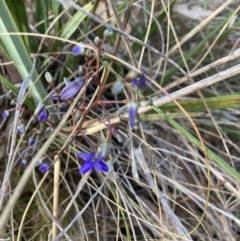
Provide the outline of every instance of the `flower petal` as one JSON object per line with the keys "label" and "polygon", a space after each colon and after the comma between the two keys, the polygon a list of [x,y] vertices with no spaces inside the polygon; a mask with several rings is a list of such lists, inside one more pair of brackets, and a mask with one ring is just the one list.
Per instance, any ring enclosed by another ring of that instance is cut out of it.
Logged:
{"label": "flower petal", "polygon": [[84,85],[84,79],[82,78],[77,78],[77,79],[71,82],[62,89],[60,93],[60,98],[63,100],[67,100],[72,98],[76,96],[80,90]]}
{"label": "flower petal", "polygon": [[133,85],[134,85],[138,88],[140,89],[144,87],[146,83],[146,77],[143,73],[140,77],[132,78],[131,80]]}
{"label": "flower petal", "polygon": [[83,164],[79,169],[79,173],[86,173],[93,169],[94,165],[94,163],[90,161],[87,161],[83,163]]}
{"label": "flower petal", "polygon": [[137,102],[136,102],[133,100],[131,100],[128,104],[128,108],[129,120],[131,128],[133,128],[136,124],[137,112],[138,106]]}
{"label": "flower petal", "polygon": [[[100,160],[99,162],[98,160],[98,163],[101,167],[101,171],[104,172],[108,172],[108,170],[109,170],[107,165],[104,161]],[[97,168],[96,167],[96,169],[97,169]]]}
{"label": "flower petal", "polygon": [[94,159],[95,153],[94,152],[90,153],[84,153],[80,152],[76,154],[78,155],[77,156],[84,160],[84,161],[88,162],[92,161],[93,157]]}

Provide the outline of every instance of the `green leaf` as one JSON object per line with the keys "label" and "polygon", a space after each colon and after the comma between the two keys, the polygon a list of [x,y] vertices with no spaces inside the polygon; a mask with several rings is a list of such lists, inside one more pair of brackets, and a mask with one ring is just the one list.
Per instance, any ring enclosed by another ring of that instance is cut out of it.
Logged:
{"label": "green leaf", "polygon": [[48,4],[49,0],[35,0],[35,11],[36,15],[35,19],[37,23],[38,24],[37,29],[40,33],[46,33],[49,24],[48,23]]}
{"label": "green leaf", "polygon": [[[25,2],[24,4],[24,0],[12,0],[10,1],[6,1],[6,3],[11,13],[12,18],[18,30],[18,32],[26,32],[24,33],[30,32],[30,30],[27,16]],[[30,38],[29,36],[25,35],[20,37],[23,39],[24,43],[28,50],[29,51],[34,51],[34,47],[38,46],[35,44],[37,43],[35,38]]]}
{"label": "green leaf", "polygon": [[[17,69],[23,80],[28,78],[31,69],[33,64],[31,60],[30,56],[23,42],[21,36],[17,35],[18,31],[11,13],[9,9],[4,0],[0,1],[0,26],[1,38],[6,51],[7,49],[7,54],[14,63],[14,64]],[[28,86],[32,95],[35,100],[39,102],[43,100],[47,94],[47,93],[40,80],[36,71],[34,72]],[[8,35],[8,33],[16,33],[16,35]]]}
{"label": "green leaf", "polygon": [[[54,18],[55,19],[59,16],[60,12],[60,8],[59,3],[57,0],[52,0],[51,3],[52,3],[51,7],[53,12]],[[61,24],[61,20],[59,19],[55,22],[54,27],[55,25],[55,31],[58,33],[60,30]]]}
{"label": "green leaf", "polygon": [[[76,12],[73,17],[69,19],[63,27],[60,34],[61,38],[69,39],[71,36],[76,30],[79,26],[81,22],[85,19],[86,15],[80,12]],[[89,12],[91,12],[93,8],[93,4],[91,2],[83,7],[83,9]]]}

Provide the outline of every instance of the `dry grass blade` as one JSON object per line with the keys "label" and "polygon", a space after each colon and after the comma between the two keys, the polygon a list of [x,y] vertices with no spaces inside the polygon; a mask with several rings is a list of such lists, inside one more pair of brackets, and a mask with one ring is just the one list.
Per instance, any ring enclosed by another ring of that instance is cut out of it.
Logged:
{"label": "dry grass blade", "polygon": [[[227,56],[220,59],[201,68],[189,74],[190,77],[192,78],[208,71],[212,69],[217,67],[217,66],[225,64],[236,59],[240,57],[240,49],[237,49],[235,50]],[[174,88],[174,87],[179,85],[183,83],[189,79],[186,77],[182,77],[181,79],[177,80],[163,88],[166,90],[168,90]]]}
{"label": "dry grass blade", "polygon": [[224,3],[210,15],[201,22],[193,29],[180,40],[178,44],[177,44],[169,50],[168,54],[170,55],[174,53],[178,48],[191,38],[203,28],[214,18],[220,13],[226,9],[230,4],[234,2],[234,0],[228,0]]}
{"label": "dry grass blade", "polygon": [[[54,185],[53,202],[53,216],[57,219],[58,219],[59,197],[59,190],[60,182],[59,184],[60,176],[60,161],[58,156],[55,157],[54,172]],[[53,223],[52,234],[52,239],[56,238],[58,230],[57,231],[57,226],[54,221]]]}
{"label": "dry grass blade", "polygon": [[[207,87],[217,83],[240,73],[240,64],[239,64],[216,74],[193,84],[181,89],[170,94],[169,94],[162,88],[161,90],[167,95],[163,97],[153,101],[153,104],[159,107],[160,106],[167,103],[171,102],[174,98],[176,100],[181,97],[185,96],[198,90],[200,90]],[[90,135],[106,128],[106,125],[102,123],[92,123],[90,127],[86,127],[85,131],[87,135]],[[120,122],[122,117],[123,118],[128,119],[128,113],[121,115],[121,118],[119,117],[112,118],[110,121],[111,124],[116,124]],[[140,107],[138,111],[139,114],[141,114],[151,110],[151,106],[146,106],[148,107]]]}
{"label": "dry grass blade", "polygon": [[[18,24],[14,30],[2,31],[1,38],[22,40],[37,64],[27,71],[20,92],[14,86],[8,59],[2,58],[0,79],[7,89],[0,87],[1,127],[0,150],[7,149],[7,158],[0,152],[1,160],[0,171],[3,180],[0,199],[0,238],[9,238],[13,240],[50,240],[54,241],[67,240],[98,241],[119,240],[177,240],[225,240],[234,241],[239,239],[239,227],[240,153],[239,149],[240,91],[238,76],[240,72],[240,64],[236,61],[240,56],[238,30],[239,20],[237,16],[239,6],[236,1],[179,1],[174,0],[148,1],[127,0],[121,1],[98,1],[44,0],[12,0],[12,4],[3,1]],[[46,94],[36,105],[32,99],[31,86],[26,93],[26,82],[33,72],[35,83],[42,82]],[[16,71],[17,62],[12,61],[12,72]],[[23,56],[17,46],[14,50],[19,57]],[[3,14],[5,25],[9,22],[7,16]],[[7,136],[10,129],[14,129],[13,135]]]}

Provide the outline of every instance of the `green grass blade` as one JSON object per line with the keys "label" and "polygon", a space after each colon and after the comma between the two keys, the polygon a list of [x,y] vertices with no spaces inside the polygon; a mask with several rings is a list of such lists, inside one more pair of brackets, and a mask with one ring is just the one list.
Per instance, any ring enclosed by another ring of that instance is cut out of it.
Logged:
{"label": "green grass blade", "polygon": [[[76,12],[73,17],[68,20],[63,27],[60,35],[62,38],[69,39],[71,36],[77,29],[82,21],[85,19],[86,15],[80,12]],[[93,8],[93,4],[91,2],[83,7],[83,9],[89,12],[91,12]]]}
{"label": "green grass blade", "polygon": [[[19,90],[19,89],[14,86],[11,82],[6,79],[1,75],[0,76],[0,81],[10,90],[17,96],[18,96]],[[33,110],[35,110],[36,106],[35,108],[35,104],[34,102],[31,98],[27,97],[26,97],[24,102],[27,106]]]}
{"label": "green grass blade", "polygon": [[[52,0],[51,3],[52,3],[51,6],[54,17],[55,20],[59,15],[60,13],[60,9],[59,2],[56,0]],[[60,31],[61,27],[61,21],[59,18],[59,20],[55,22],[54,27],[55,25],[55,32],[58,33]]]}
{"label": "green grass blade", "polygon": [[[11,12],[11,15],[14,19],[14,21],[19,32],[30,32],[28,21],[27,17],[26,8],[25,4],[23,0],[13,0],[11,1],[7,1],[6,3],[8,7]],[[21,36],[24,42],[26,47],[27,47],[28,51],[33,51],[32,39],[28,36]]]}
{"label": "green grass blade", "polygon": [[[232,94],[234,95],[230,95],[222,96],[205,98],[206,103],[209,109],[212,110],[219,109],[238,108],[240,107],[240,94]],[[186,111],[193,112],[206,111],[206,107],[201,99],[195,99],[193,100],[187,100],[179,101],[179,103]],[[177,107],[175,103],[167,103],[160,108],[164,111],[172,112],[176,112],[179,111],[178,105]]]}
{"label": "green grass blade", "polygon": [[[4,1],[0,1],[0,31],[2,34],[1,38],[8,55],[13,62],[23,80],[27,78],[31,70],[33,64],[31,60],[30,56],[23,42],[21,37],[17,35],[10,36],[6,33],[17,33],[17,28],[8,7]],[[47,93],[41,82],[38,80],[35,84],[34,81],[38,79],[38,75],[35,70],[29,83],[29,87],[32,95],[35,100],[39,102],[43,100],[47,94]]]}
{"label": "green grass blade", "polygon": [[37,26],[37,30],[41,33],[45,33],[47,31],[48,27],[48,2],[50,1],[46,0],[35,0],[35,7],[36,17],[36,21],[39,25]]}

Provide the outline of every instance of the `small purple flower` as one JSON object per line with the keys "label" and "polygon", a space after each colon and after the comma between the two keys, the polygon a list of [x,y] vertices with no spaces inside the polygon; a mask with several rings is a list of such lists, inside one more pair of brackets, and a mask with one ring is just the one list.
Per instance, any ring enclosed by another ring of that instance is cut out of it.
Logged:
{"label": "small purple flower", "polygon": [[72,54],[74,55],[78,55],[84,53],[85,49],[83,46],[77,45],[72,49]]}
{"label": "small purple flower", "polygon": [[78,156],[79,157],[85,161],[81,167],[80,166],[79,173],[83,174],[88,172],[92,170],[94,168],[99,172],[108,172],[109,169],[106,163],[104,162],[102,157],[98,155],[97,159],[96,157],[96,153],[95,152],[89,153],[83,153],[81,152],[77,154]]}
{"label": "small purple flower", "polygon": [[131,81],[134,86],[140,89],[144,87],[146,83],[146,77],[143,73],[140,77],[132,78]]}
{"label": "small purple flower", "polygon": [[71,82],[62,89],[60,93],[60,98],[63,100],[67,100],[72,98],[75,97],[84,85],[84,79],[80,77]]}
{"label": "small purple flower", "polygon": [[24,124],[20,124],[17,128],[18,133],[21,135],[25,132],[25,125]]}
{"label": "small purple flower", "polygon": [[39,171],[43,173],[45,173],[50,170],[50,163],[51,165],[50,161],[47,161],[45,162],[39,166]]}
{"label": "small purple flower", "polygon": [[29,146],[33,146],[34,145],[36,140],[35,139],[33,136],[30,136],[28,140],[28,144]]}
{"label": "small purple flower", "polygon": [[3,119],[7,119],[9,115],[9,111],[8,110],[4,110],[2,114]]}
{"label": "small purple flower", "polygon": [[137,102],[133,101],[135,100],[130,100],[130,101],[127,106],[128,106],[129,122],[132,129],[136,124],[137,120],[136,122],[137,118],[137,112],[138,106]]}

